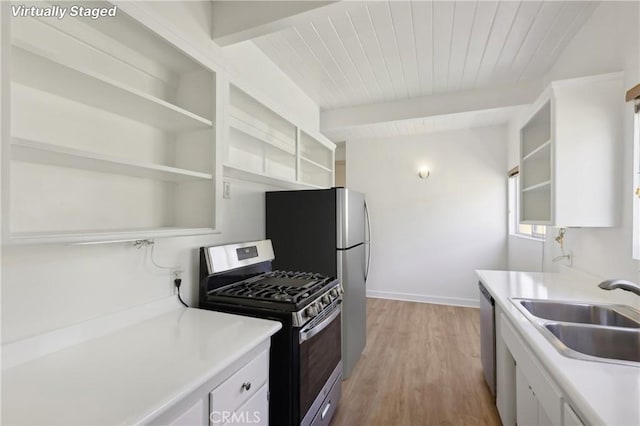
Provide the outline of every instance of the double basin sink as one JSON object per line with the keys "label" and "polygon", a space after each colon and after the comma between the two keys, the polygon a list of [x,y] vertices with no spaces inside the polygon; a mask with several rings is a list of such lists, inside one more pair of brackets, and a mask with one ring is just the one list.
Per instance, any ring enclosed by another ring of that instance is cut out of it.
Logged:
{"label": "double basin sink", "polygon": [[546,300],[511,298],[512,302],[541,332],[559,352],[566,356],[579,359],[640,366],[640,312],[628,306],[622,305],[582,303]]}

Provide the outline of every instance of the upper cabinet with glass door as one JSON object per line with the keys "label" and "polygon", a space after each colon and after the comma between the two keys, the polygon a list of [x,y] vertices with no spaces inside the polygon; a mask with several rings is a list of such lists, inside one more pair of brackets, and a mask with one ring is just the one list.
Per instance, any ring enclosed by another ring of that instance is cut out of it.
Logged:
{"label": "upper cabinet with glass door", "polygon": [[559,226],[594,227],[610,227],[618,225],[620,164],[622,144],[621,138],[622,108],[621,95],[623,91],[621,73],[608,74],[553,82],[534,104],[529,118],[520,129],[520,219],[522,223]]}

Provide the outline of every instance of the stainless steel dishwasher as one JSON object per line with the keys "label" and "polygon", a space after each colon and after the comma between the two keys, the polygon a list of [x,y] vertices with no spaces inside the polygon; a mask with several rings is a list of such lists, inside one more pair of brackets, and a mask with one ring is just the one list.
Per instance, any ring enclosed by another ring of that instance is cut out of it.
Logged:
{"label": "stainless steel dishwasher", "polygon": [[496,385],[496,377],[495,372],[496,368],[495,353],[495,301],[483,284],[479,282],[480,299],[481,345],[481,358],[485,379],[493,396],[495,397]]}

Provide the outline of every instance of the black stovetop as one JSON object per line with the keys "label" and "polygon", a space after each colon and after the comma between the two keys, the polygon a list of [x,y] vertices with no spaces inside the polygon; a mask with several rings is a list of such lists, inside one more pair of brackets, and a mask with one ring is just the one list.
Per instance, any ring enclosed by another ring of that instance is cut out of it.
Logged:
{"label": "black stovetop", "polygon": [[290,312],[299,310],[311,301],[319,294],[333,286],[336,280],[330,277],[326,277],[319,274],[288,271],[270,271],[207,292],[207,301],[253,306]]}

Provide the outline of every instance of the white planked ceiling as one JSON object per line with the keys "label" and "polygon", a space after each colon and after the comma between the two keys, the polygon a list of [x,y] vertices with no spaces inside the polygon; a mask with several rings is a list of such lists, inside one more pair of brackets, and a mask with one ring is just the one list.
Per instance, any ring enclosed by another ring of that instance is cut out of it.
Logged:
{"label": "white planked ceiling", "polygon": [[317,14],[288,28],[254,39],[254,43],[324,110],[510,84],[539,78],[549,69],[568,42],[591,14],[598,3],[593,1],[426,1],[399,1],[345,2],[344,8],[331,8],[324,14]]}

